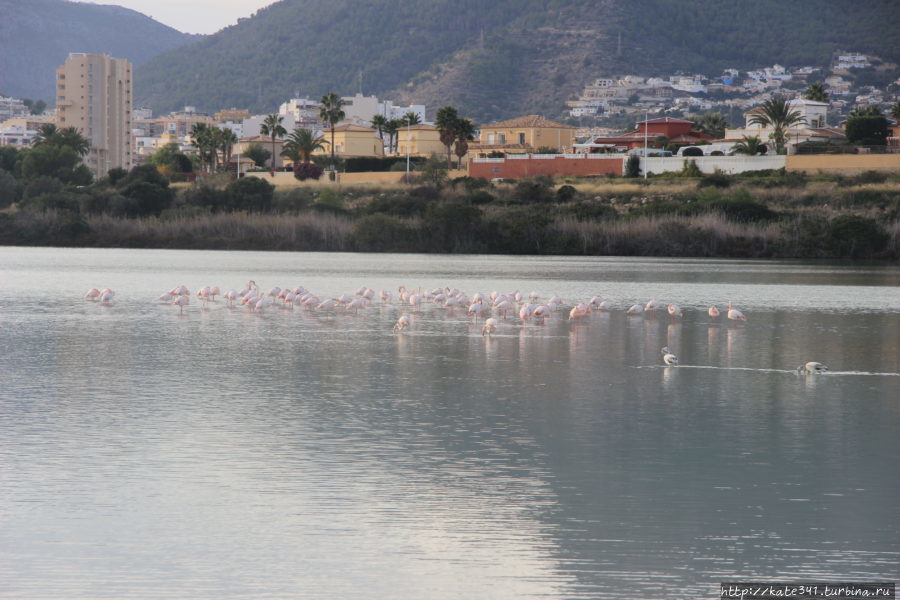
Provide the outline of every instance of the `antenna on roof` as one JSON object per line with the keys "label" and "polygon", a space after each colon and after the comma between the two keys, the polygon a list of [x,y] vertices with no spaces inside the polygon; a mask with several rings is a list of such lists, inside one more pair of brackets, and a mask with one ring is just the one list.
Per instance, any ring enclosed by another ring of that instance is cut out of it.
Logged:
{"label": "antenna on roof", "polygon": [[361,69],[358,74],[358,78],[359,84],[358,83],[359,88],[358,89],[359,95],[362,95],[362,79],[363,73]]}

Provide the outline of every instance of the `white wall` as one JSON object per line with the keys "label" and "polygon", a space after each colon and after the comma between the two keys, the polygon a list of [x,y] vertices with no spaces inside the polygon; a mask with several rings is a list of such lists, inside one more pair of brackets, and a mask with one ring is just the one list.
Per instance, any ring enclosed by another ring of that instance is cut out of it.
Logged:
{"label": "white wall", "polygon": [[682,170],[685,160],[694,160],[702,173],[713,173],[717,169],[730,174],[759,170],[780,169],[785,167],[786,159],[784,155],[773,155],[771,156],[757,156],[753,157],[745,156],[688,157],[656,157],[640,158],[642,173],[645,168],[651,173],[677,172]]}

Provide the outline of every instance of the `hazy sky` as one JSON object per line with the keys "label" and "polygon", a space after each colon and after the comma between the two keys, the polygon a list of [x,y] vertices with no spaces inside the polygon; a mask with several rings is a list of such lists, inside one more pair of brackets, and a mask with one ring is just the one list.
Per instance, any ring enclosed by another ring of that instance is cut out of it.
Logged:
{"label": "hazy sky", "polygon": [[238,18],[251,16],[257,9],[273,3],[277,0],[75,0],[89,3],[116,5],[135,10],[151,17],[160,22],[183,32],[210,34],[235,23]]}

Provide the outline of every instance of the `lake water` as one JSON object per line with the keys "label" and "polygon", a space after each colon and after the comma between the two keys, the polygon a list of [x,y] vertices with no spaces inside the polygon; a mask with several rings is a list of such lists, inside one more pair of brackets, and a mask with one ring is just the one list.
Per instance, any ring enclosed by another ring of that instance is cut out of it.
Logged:
{"label": "lake water", "polygon": [[[382,255],[15,248],[0,251],[0,599],[193,598],[432,598],[714,598],[723,579],[891,580],[900,570],[900,267],[779,262],[534,257]],[[390,332],[402,308],[376,304],[360,312],[269,309],[260,314],[216,302],[204,310],[194,299],[183,315],[155,297],[179,284],[239,289],[251,278],[263,288],[303,285],[325,298],[358,289],[451,286],[470,292],[515,291],[559,294],[568,302],[605,294],[619,309],[570,322],[561,312],[543,324],[506,319],[492,338],[463,313],[425,304],[402,335]],[[622,309],[655,297],[685,307],[684,321],[672,324],[667,316],[627,318]],[[704,308],[731,300],[748,315],[748,322],[711,324]],[[829,364],[830,374],[803,377],[791,370],[811,359]],[[110,306],[81,299],[94,286],[118,292]],[[666,344],[679,356],[682,367],[663,368],[659,349]]]}

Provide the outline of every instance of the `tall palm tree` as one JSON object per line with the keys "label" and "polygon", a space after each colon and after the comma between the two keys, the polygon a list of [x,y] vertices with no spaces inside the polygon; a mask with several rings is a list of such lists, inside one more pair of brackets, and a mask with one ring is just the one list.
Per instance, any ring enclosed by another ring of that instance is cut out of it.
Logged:
{"label": "tall palm tree", "polygon": [[435,122],[440,134],[440,140],[447,150],[447,169],[451,168],[451,149],[457,138],[456,133],[457,122],[459,119],[458,113],[456,108],[448,105],[439,109],[436,114]]}
{"label": "tall palm tree", "polygon": [[210,155],[212,150],[212,139],[213,135],[212,128],[208,125],[204,123],[193,123],[190,133],[191,141],[191,146],[195,148],[200,159],[200,164],[206,166],[211,165],[212,159]]}
{"label": "tall palm tree", "polygon": [[55,142],[57,145],[69,147],[81,156],[85,156],[90,150],[91,145],[89,140],[82,135],[78,128],[72,126],[59,129],[55,136]]}
{"label": "tall palm tree", "polygon": [[395,139],[398,135],[398,133],[404,124],[401,119],[389,119],[384,126],[384,132],[389,136],[389,144],[388,142],[389,153],[393,153],[395,146]]}
{"label": "tall palm tree", "polygon": [[416,125],[421,123],[421,119],[417,113],[413,111],[407,111],[402,118],[403,126],[407,126]]}
{"label": "tall palm tree", "polygon": [[32,146],[38,146],[44,144],[52,144],[58,135],[59,131],[56,125],[51,123],[45,123],[39,127],[38,132],[33,141]]}
{"label": "tall palm tree", "polygon": [[343,100],[335,92],[329,92],[322,97],[320,101],[320,111],[319,116],[322,121],[330,124],[331,136],[331,156],[332,170],[335,166],[335,146],[334,142],[335,128],[336,124],[345,118],[345,114],[342,108],[344,104]]}
{"label": "tall palm tree", "polygon": [[743,154],[751,156],[755,156],[765,150],[765,144],[760,140],[759,136],[747,136],[745,135],[740,142],[735,143],[732,147],[731,150],[733,154]]}
{"label": "tall palm tree", "polygon": [[271,175],[274,175],[275,167],[275,142],[276,138],[284,137],[288,132],[281,124],[284,117],[276,113],[273,113],[266,116],[260,127],[260,135],[271,137],[272,149]]}
{"label": "tall palm tree", "polygon": [[711,136],[716,139],[721,139],[724,135],[725,130],[728,128],[728,121],[722,113],[716,112],[704,114],[701,118],[696,116],[690,118],[695,124],[696,129]]}
{"label": "tall palm tree", "polygon": [[859,106],[856,107],[848,113],[848,117],[881,117],[884,115],[878,105],[870,104],[871,105]]}
{"label": "tall palm tree", "polygon": [[231,129],[223,128],[219,130],[218,138],[219,146],[222,152],[223,164],[227,172],[232,154],[233,146],[238,143],[237,135]]}
{"label": "tall palm tree", "polygon": [[379,138],[383,139],[383,134],[384,126],[387,121],[384,116],[379,114],[374,116],[371,121],[371,127],[377,131]]}
{"label": "tall palm tree", "polygon": [[821,82],[813,82],[805,89],[803,96],[805,99],[819,102],[829,102],[829,95],[826,90],[824,84]]}
{"label": "tall palm tree", "polygon": [[796,124],[805,124],[807,120],[797,111],[792,109],[784,96],[776,95],[762,103],[760,111],[752,115],[748,123],[761,125],[763,127],[770,127],[774,130],[772,136],[778,153],[783,153],[787,129]]}
{"label": "tall palm tree", "polygon": [[310,163],[312,153],[319,149],[323,149],[329,143],[321,137],[316,137],[313,130],[301,128],[297,128],[288,136],[283,146],[282,156],[286,157],[296,164],[297,162]]}
{"label": "tall palm tree", "polygon": [[468,141],[473,140],[474,138],[475,127],[471,120],[464,118],[458,118],[455,130],[456,139],[455,144],[455,153],[458,157],[457,168],[461,168],[461,158],[466,155],[468,151]]}

